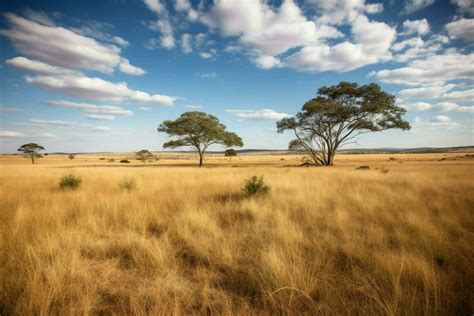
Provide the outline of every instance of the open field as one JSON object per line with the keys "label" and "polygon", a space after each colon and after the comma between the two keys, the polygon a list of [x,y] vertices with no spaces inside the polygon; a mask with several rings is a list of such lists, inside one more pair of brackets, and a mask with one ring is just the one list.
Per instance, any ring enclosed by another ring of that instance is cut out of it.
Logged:
{"label": "open field", "polygon": [[[20,156],[0,156],[0,314],[186,314],[316,314],[339,315],[350,314],[373,315],[470,315],[474,309],[474,160],[463,153],[337,155],[334,167],[298,168],[301,156],[265,153],[240,155],[229,160],[221,155],[207,155],[205,168],[197,168],[195,154],[159,154],[160,160],[145,164],[132,159],[130,164],[117,163],[122,158],[134,158],[131,154],[78,155],[71,162],[66,156],[50,155],[33,165]],[[272,189],[267,197],[249,198],[242,193],[243,181],[253,175],[262,175]],[[82,177],[82,186],[76,190],[59,190],[59,178],[70,173]],[[119,188],[121,181],[134,178],[137,188],[130,191]],[[360,165],[370,166],[370,170],[355,170]]]}

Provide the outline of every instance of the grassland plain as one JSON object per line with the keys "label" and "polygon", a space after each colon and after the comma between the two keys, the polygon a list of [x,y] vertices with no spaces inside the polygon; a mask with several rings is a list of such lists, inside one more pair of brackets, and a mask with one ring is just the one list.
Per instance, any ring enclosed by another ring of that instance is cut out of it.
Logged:
{"label": "grassland plain", "polygon": [[[230,159],[209,154],[205,168],[196,168],[194,155],[162,154],[159,161],[143,164],[134,160],[126,166],[117,162],[128,154],[77,155],[71,162],[65,156],[48,155],[33,166],[18,156],[0,156],[0,313],[23,315],[139,314],[273,314],[450,315],[472,314],[474,303],[474,184],[473,180],[474,162],[462,153],[447,154],[377,155],[338,155],[335,168],[295,168],[301,158],[297,155],[240,155]],[[262,175],[271,188],[269,196],[248,199],[242,192],[243,181],[253,175]],[[70,173],[82,178],[82,186],[76,190],[59,190],[59,178]],[[125,179],[134,179],[137,188],[125,191],[118,185]],[[369,165],[371,170],[355,170],[360,165]]]}

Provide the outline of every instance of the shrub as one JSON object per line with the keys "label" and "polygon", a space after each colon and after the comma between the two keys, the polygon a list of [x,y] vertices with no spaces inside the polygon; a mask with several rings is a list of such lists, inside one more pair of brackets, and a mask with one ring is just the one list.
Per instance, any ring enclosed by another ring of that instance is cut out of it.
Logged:
{"label": "shrub", "polygon": [[269,192],[270,188],[269,186],[265,184],[263,180],[263,175],[262,177],[252,176],[252,177],[246,180],[245,179],[244,188],[244,192],[249,196],[261,196],[265,195]]}
{"label": "shrub", "polygon": [[136,183],[134,178],[124,178],[119,184],[119,188],[126,191],[132,191],[136,189]]}
{"label": "shrub", "polygon": [[370,168],[371,167],[367,166],[363,165],[365,166],[360,166],[355,169],[359,170],[369,170]]}
{"label": "shrub", "polygon": [[109,159],[108,162],[115,162],[115,159]]}
{"label": "shrub", "polygon": [[120,159],[120,163],[130,163],[130,161],[126,159],[122,159],[121,161]]}
{"label": "shrub", "polygon": [[59,185],[61,189],[77,189],[80,185],[82,181],[82,179],[71,174],[65,176],[60,179]]}

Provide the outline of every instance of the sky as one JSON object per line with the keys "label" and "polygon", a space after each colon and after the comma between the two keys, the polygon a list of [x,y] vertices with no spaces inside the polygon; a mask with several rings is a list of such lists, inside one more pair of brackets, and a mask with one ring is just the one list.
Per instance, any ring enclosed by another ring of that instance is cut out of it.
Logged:
{"label": "sky", "polygon": [[377,83],[386,91],[396,96],[397,104],[408,110],[404,117],[412,126],[411,131],[391,130],[363,135],[349,148],[414,147],[444,147],[473,145],[474,55],[474,0],[407,0],[403,1],[325,0],[288,0],[276,1],[242,0],[164,0],[38,1],[2,0],[0,20],[0,153],[11,153],[24,143],[34,142],[44,146],[47,152],[83,152],[160,150],[169,137],[155,130],[162,121],[176,118],[185,111],[203,111],[217,116],[227,129],[241,136],[246,149],[287,149],[291,134],[277,134],[275,123],[282,118],[295,115],[305,102],[315,97],[320,87],[336,85],[343,80],[360,84]]}

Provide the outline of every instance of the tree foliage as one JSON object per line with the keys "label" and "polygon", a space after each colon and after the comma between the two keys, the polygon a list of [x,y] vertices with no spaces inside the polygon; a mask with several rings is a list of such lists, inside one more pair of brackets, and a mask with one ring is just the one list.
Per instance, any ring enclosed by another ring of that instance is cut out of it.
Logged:
{"label": "tree foliage", "polygon": [[237,156],[237,153],[235,149],[226,149],[224,153],[225,157],[229,157],[230,162],[233,156]]}
{"label": "tree foliage", "polygon": [[46,149],[42,146],[35,143],[28,143],[30,144],[25,144],[23,145],[17,150],[25,155],[25,157],[29,157],[31,160],[32,164],[34,164],[36,159],[42,157],[42,155],[38,151]]}
{"label": "tree foliage", "polygon": [[369,84],[360,86],[356,83],[341,82],[337,86],[321,87],[318,91],[318,95],[304,104],[301,111],[294,117],[281,119],[277,124],[277,129],[280,134],[288,130],[293,132],[296,138],[289,143],[289,150],[303,150],[308,153],[307,162],[316,165],[333,165],[333,160],[336,153],[342,146],[354,141],[357,136],[369,132],[379,132],[384,130],[396,128],[404,130],[410,129],[410,124],[402,119],[402,115],[407,111],[403,108],[395,105],[395,97],[385,92],[376,84]]}
{"label": "tree foliage", "polygon": [[141,150],[137,152],[136,153],[137,157],[139,158],[136,158],[144,163],[148,160],[154,157],[152,153],[148,150]]}
{"label": "tree foliage", "polygon": [[190,146],[195,148],[199,155],[199,166],[202,167],[204,153],[208,147],[214,144],[219,144],[227,147],[234,146],[242,147],[243,143],[242,139],[234,133],[227,131],[225,125],[219,122],[218,118],[212,115],[203,112],[194,111],[183,113],[180,117],[175,120],[167,120],[161,123],[157,130],[168,134],[177,137],[177,139],[169,141],[163,144],[163,148],[173,148]]}

